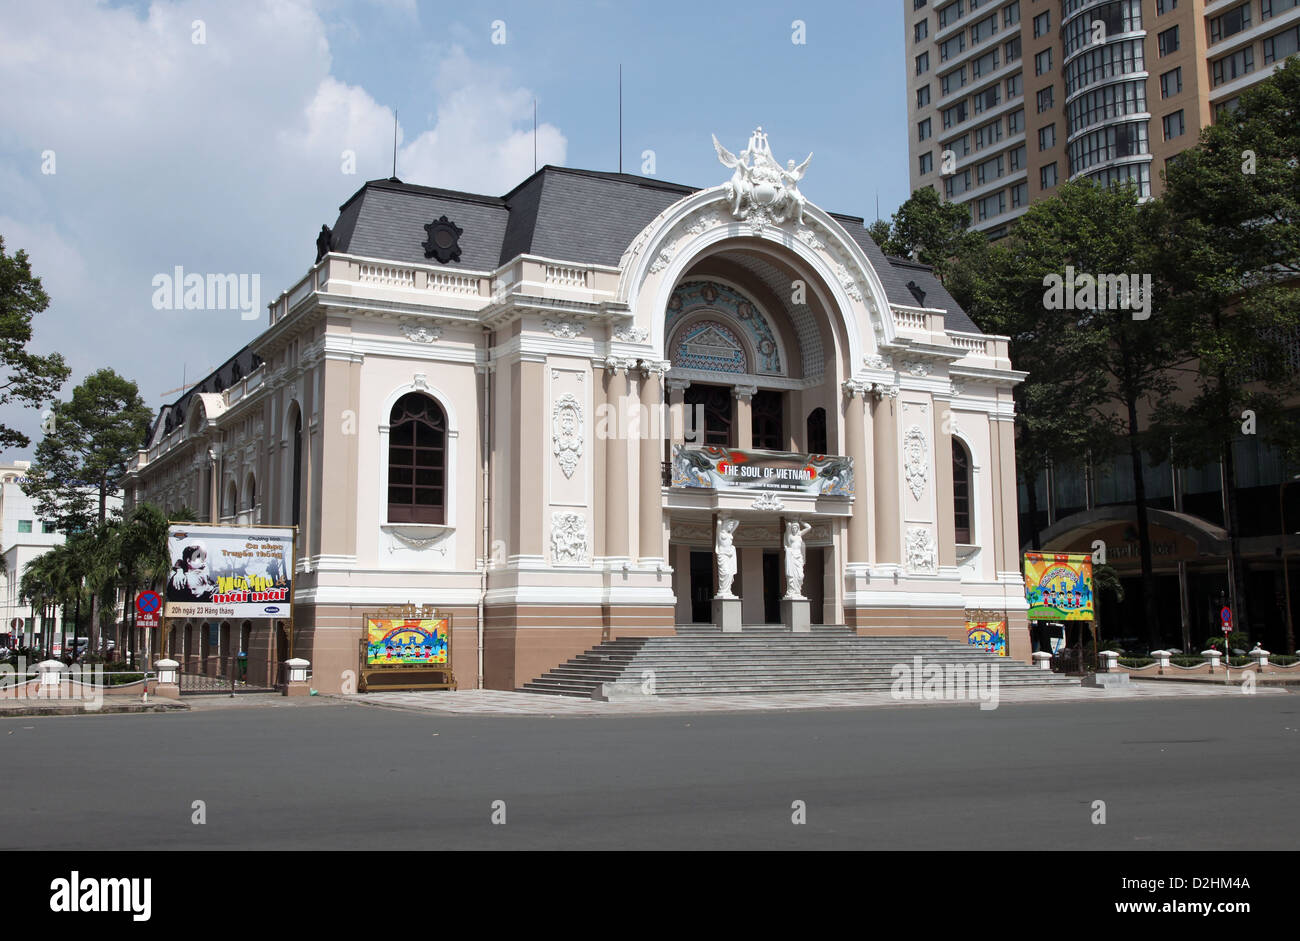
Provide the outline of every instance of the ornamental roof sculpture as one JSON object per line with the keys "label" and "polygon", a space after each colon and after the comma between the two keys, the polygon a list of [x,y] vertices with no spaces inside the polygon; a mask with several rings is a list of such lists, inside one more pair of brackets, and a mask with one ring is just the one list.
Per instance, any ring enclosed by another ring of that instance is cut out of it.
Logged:
{"label": "ornamental roof sculpture", "polygon": [[811,152],[803,163],[796,166],[794,160],[789,160],[783,169],[772,155],[766,136],[760,125],[752,135],[747,146],[738,157],[722,146],[714,134],[713,140],[720,162],[734,172],[726,188],[733,216],[760,227],[768,223],[779,225],[792,218],[797,224],[802,224],[806,199],[797,189],[812,158]]}

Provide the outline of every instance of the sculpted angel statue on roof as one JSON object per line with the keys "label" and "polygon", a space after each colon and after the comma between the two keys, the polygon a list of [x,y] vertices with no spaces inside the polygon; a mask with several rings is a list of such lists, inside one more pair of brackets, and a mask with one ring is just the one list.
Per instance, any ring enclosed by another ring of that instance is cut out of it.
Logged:
{"label": "sculpted angel statue on roof", "polygon": [[791,217],[801,224],[806,198],[798,191],[798,184],[805,174],[812,157],[811,152],[802,164],[796,165],[791,159],[783,169],[771,153],[766,135],[759,126],[751,136],[748,146],[737,156],[725,148],[714,134],[713,139],[720,162],[734,173],[725,187],[733,216],[753,221],[756,215],[759,222],[769,220],[780,225]]}

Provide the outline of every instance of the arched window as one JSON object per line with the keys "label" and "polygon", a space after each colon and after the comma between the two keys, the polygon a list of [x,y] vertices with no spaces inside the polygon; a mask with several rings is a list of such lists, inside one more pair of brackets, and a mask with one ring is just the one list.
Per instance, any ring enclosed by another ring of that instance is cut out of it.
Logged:
{"label": "arched window", "polygon": [[403,396],[394,404],[389,421],[388,517],[389,522],[446,523],[445,489],[446,418],[438,403],[428,396],[413,392]]}
{"label": "arched window", "polygon": [[828,453],[826,411],[823,407],[818,407],[809,414],[806,421],[807,431],[806,447],[808,448],[809,453],[823,455]]}
{"label": "arched window", "polygon": [[302,418],[300,410],[296,415],[292,449],[292,498],[291,523],[296,526],[300,524],[301,505],[302,463]]}
{"label": "arched window", "polygon": [[234,516],[238,510],[237,501],[237,487],[234,481],[230,481],[227,486],[222,511],[222,516],[227,517]]}
{"label": "arched window", "polygon": [[957,544],[969,545],[972,541],[971,501],[972,495],[971,461],[969,453],[963,443],[955,437],[952,440],[954,516],[955,540]]}

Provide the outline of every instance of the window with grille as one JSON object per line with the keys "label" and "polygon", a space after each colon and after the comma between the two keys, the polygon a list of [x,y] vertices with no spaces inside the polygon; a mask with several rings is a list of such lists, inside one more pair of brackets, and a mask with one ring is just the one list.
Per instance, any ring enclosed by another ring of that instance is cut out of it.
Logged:
{"label": "window with grille", "polygon": [[398,400],[390,413],[389,430],[388,512],[389,522],[445,523],[446,495],[446,418],[440,406],[430,397],[417,393],[409,393]]}

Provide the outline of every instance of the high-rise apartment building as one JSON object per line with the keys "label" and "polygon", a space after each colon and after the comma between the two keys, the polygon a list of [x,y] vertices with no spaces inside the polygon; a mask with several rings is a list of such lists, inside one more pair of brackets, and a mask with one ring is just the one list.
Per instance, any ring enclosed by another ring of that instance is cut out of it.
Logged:
{"label": "high-rise apartment building", "polygon": [[1300,47],[1300,0],[910,0],[903,0],[907,51],[911,189],[928,185],[970,208],[973,227],[996,236],[1035,199],[1070,178],[1087,177],[1106,182],[1132,182],[1143,195],[1158,194],[1167,162],[1197,141],[1199,130]]}

